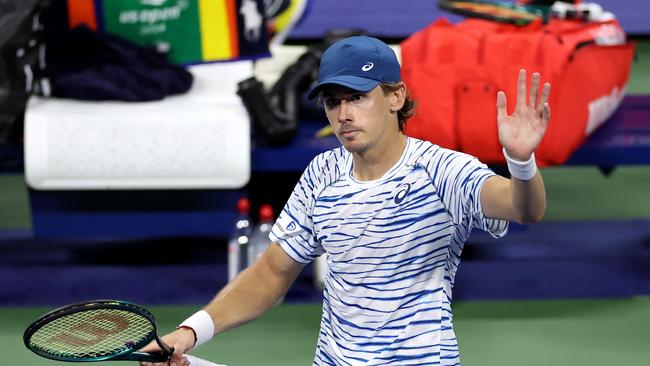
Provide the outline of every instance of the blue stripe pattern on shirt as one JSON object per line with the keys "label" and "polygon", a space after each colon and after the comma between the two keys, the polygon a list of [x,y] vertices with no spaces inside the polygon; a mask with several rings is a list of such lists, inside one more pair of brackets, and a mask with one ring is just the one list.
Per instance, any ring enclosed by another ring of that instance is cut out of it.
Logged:
{"label": "blue stripe pattern on shirt", "polygon": [[323,311],[314,365],[459,365],[458,344],[453,330],[451,308],[451,292],[463,245],[473,228],[484,230],[499,238],[507,232],[507,222],[485,218],[480,203],[480,188],[494,173],[473,157],[409,137],[400,161],[376,182],[358,182],[352,176],[353,160],[351,154],[341,147],[318,155],[305,170],[272,230],[270,238],[280,244],[287,254],[298,262],[307,263],[326,252],[328,268],[323,296]]}

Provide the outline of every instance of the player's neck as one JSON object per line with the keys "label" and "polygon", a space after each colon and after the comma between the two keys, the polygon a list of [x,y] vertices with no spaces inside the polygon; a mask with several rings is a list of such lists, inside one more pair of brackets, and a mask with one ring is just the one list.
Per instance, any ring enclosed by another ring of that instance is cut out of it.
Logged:
{"label": "player's neck", "polygon": [[353,153],[353,173],[354,178],[360,181],[369,181],[379,179],[398,162],[402,155],[406,145],[406,137],[401,132],[387,143],[376,145],[372,148],[362,153]]}

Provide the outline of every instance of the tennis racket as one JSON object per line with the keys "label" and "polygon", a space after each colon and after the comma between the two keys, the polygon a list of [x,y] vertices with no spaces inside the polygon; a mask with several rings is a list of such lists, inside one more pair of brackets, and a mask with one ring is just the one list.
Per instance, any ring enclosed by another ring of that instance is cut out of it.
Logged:
{"label": "tennis racket", "polygon": [[[116,360],[155,362],[169,361],[174,349],[166,344],[157,336],[157,325],[154,317],[149,311],[138,305],[124,301],[110,300],[94,300],[65,306],[46,313],[28,327],[23,336],[25,346],[38,355],[52,360],[75,362],[86,362]],[[136,351],[155,340],[162,351],[158,353],[148,353]],[[218,366],[214,363],[187,355],[190,359],[192,366]]]}
{"label": "tennis racket", "polygon": [[475,0],[458,1],[450,0],[438,0],[438,7],[447,11],[457,14],[469,17],[478,18],[504,23],[508,23],[518,25],[526,25],[535,20],[540,19],[546,22],[550,7],[546,5],[525,5],[506,2]]}

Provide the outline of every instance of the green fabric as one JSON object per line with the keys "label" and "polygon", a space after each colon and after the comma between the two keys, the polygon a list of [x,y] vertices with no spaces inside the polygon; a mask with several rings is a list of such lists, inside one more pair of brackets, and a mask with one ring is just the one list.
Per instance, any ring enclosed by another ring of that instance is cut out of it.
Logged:
{"label": "green fabric", "polygon": [[[461,350],[462,366],[547,366],[560,365],[583,366],[644,365],[650,358],[650,297],[639,297],[626,299],[608,300],[504,301],[460,302],[454,305],[454,323]],[[230,365],[302,366],[311,364],[319,327],[320,305],[282,305],[275,308],[256,321],[230,332],[219,335],[212,341],[196,350],[194,355]],[[4,349],[3,364],[29,366],[56,364],[33,354],[22,345],[22,333],[31,321],[50,309],[38,308],[0,308],[0,343]],[[183,306],[150,307],[164,333],[169,331],[198,308]],[[101,365],[126,365],[122,362],[106,362]]]}
{"label": "green fabric", "polygon": [[139,0],[122,0],[120,1],[105,1],[95,2],[101,7],[99,13],[103,15],[104,26],[106,31],[144,46],[150,46],[165,42],[169,47],[168,59],[174,63],[194,63],[203,61],[199,8],[199,0],[188,0],[184,2],[171,2],[154,7]]}

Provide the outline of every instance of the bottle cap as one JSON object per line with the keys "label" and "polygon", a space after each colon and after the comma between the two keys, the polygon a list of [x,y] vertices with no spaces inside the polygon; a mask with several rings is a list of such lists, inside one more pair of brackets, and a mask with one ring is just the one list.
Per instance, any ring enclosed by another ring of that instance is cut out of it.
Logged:
{"label": "bottle cap", "polygon": [[250,211],[250,202],[248,198],[246,197],[241,197],[237,202],[236,209],[239,214],[249,213]]}
{"label": "bottle cap", "polygon": [[259,220],[262,221],[272,221],[274,218],[274,214],[273,207],[269,204],[263,204],[260,206],[259,213]]}

